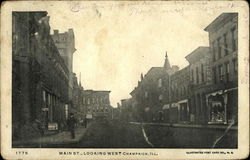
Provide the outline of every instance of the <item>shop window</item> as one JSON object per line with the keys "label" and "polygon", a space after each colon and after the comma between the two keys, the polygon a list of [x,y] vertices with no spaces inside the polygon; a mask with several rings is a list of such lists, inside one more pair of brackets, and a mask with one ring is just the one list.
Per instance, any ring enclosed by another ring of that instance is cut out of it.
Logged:
{"label": "shop window", "polygon": [[225,121],[225,109],[223,105],[220,101],[213,101],[211,105],[210,120],[210,122],[215,123],[224,123]]}

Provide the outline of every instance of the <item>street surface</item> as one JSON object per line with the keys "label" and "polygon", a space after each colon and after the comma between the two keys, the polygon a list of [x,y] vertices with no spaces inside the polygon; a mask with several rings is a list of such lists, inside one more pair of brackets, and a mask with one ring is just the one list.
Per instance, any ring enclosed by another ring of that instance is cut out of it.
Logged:
{"label": "street surface", "polygon": [[[112,121],[101,121],[97,122],[92,122],[92,125],[88,127],[83,137],[79,142],[67,144],[50,144],[45,147],[62,148],[153,148],[211,148],[216,140],[222,135],[224,134],[224,129],[218,130],[205,129],[187,128],[170,127],[157,125],[147,125],[133,124],[124,122]],[[237,131],[231,130],[221,138],[216,145],[215,148],[237,148]]]}

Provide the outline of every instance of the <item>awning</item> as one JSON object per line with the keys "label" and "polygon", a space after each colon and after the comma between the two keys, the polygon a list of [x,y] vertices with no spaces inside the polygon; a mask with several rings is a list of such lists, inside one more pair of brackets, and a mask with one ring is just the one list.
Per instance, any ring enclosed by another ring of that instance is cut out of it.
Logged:
{"label": "awning", "polygon": [[182,103],[187,103],[188,101],[188,99],[183,99],[185,100],[182,100],[178,102],[179,104]]}

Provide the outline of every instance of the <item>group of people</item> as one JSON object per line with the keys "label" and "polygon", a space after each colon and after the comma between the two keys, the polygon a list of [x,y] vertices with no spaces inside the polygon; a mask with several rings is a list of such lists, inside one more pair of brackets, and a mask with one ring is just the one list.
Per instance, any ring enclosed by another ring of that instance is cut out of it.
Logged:
{"label": "group of people", "polygon": [[[77,121],[73,113],[70,113],[70,115],[67,121],[68,130],[71,132],[71,138],[74,139],[75,137],[75,126],[77,125]],[[88,123],[87,119],[85,116],[83,123],[83,124],[85,127],[86,128],[87,127],[87,123]]]}

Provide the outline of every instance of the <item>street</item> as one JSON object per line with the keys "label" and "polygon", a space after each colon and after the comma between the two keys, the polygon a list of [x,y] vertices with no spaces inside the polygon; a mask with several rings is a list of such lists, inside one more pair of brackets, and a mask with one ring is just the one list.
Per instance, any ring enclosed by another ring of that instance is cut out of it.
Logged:
{"label": "street", "polygon": [[[153,148],[205,148],[211,148],[216,140],[224,133],[224,129],[204,129],[191,128],[171,127],[155,125],[143,125],[143,127],[139,124],[135,124],[123,122],[113,121],[98,121],[96,122],[92,122],[92,124],[87,130],[83,137],[80,141],[76,143],[64,144],[65,145],[55,144],[48,145],[45,147],[62,148]],[[226,135],[222,137],[218,143],[216,144],[215,148],[223,148],[227,147],[232,148],[237,148],[237,137],[236,135],[237,131],[231,130]]]}
{"label": "street", "polygon": [[[84,136],[80,141],[79,143],[70,144],[66,145],[63,145],[63,148],[146,148],[151,147],[145,140],[142,132],[140,126],[135,125],[131,125],[127,123],[116,122],[112,121],[106,121],[104,122],[93,122],[93,123],[88,129]],[[51,145],[47,147],[55,147],[62,148],[62,145]]]}

